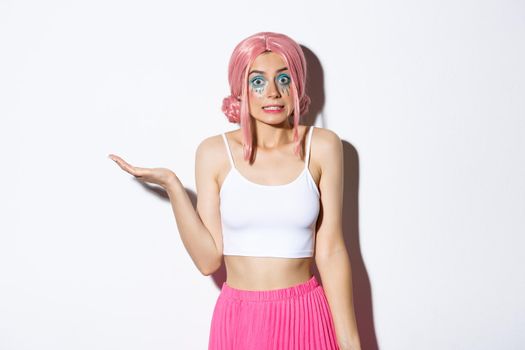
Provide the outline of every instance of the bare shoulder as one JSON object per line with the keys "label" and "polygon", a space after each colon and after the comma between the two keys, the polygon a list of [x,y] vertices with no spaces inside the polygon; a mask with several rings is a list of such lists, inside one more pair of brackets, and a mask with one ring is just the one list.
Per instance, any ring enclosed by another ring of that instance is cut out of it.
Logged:
{"label": "bare shoulder", "polygon": [[196,154],[201,157],[209,158],[213,158],[223,149],[221,148],[217,147],[224,144],[224,142],[221,135],[220,134],[216,135],[210,136],[201,141],[197,148]]}
{"label": "bare shoulder", "polygon": [[224,162],[226,159],[225,145],[221,134],[210,136],[201,141],[196,150],[195,158],[196,174],[199,177],[200,170],[216,179],[220,171],[224,166]]}
{"label": "bare shoulder", "polygon": [[321,169],[326,168],[327,164],[336,161],[340,160],[342,156],[342,142],[338,134],[331,130],[326,128],[315,127],[312,137],[312,153],[315,152],[317,160]]}
{"label": "bare shoulder", "polygon": [[312,135],[312,139],[315,139],[316,146],[324,150],[329,150],[335,147],[339,147],[341,140],[339,136],[333,131],[327,128],[322,128],[316,126],[313,132],[316,135]]}
{"label": "bare shoulder", "polygon": [[324,181],[320,181],[323,179],[327,179],[325,175],[331,172],[334,172],[333,167],[337,167],[337,163],[342,161],[342,144],[340,138],[336,133],[329,129],[315,126],[314,130],[312,132],[310,160],[310,172],[316,184],[320,187]]}

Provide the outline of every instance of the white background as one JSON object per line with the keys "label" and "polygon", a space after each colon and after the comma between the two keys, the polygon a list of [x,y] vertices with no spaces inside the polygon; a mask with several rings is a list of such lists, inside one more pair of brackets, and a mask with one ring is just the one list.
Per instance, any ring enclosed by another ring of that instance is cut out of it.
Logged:
{"label": "white background", "polygon": [[228,95],[227,66],[232,49],[240,40],[258,31],[284,32],[309,50],[313,111],[305,122],[336,131],[345,145],[345,232],[354,271],[354,293],[363,349],[520,349],[525,341],[525,278],[523,250],[525,242],[525,4],[520,1],[279,1],[184,2],[164,1],[1,1],[0,6],[1,220],[0,231],[0,350],[166,349],[206,349],[212,312],[225,271],[209,277],[200,275],[180,241],[170,204],[162,192],[141,184],[106,157],[112,152],[136,166],[172,168],[194,196],[194,151],[204,138],[237,128],[220,111],[222,98]]}

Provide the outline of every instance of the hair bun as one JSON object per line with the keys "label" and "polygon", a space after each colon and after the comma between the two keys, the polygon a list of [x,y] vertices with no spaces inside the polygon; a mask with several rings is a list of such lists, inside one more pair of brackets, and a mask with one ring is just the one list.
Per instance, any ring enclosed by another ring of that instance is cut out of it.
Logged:
{"label": "hair bun", "polygon": [[223,99],[222,110],[222,111],[226,116],[229,121],[233,123],[240,123],[240,101],[236,98],[231,95]]}

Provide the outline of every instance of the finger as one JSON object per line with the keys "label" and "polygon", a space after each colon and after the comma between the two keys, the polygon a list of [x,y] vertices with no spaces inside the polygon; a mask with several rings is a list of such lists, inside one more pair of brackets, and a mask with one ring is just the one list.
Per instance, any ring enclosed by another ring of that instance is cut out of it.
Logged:
{"label": "finger", "polygon": [[120,165],[122,169],[126,171],[132,175],[138,178],[140,178],[148,174],[149,170],[148,168],[144,168],[133,166],[124,161],[123,161],[118,165]]}
{"label": "finger", "polygon": [[137,168],[128,163],[121,158],[117,156],[112,156],[114,157],[109,157],[113,160],[124,170],[133,175],[136,175],[136,170]]}
{"label": "finger", "polygon": [[136,177],[140,179],[150,174],[150,169],[146,168],[136,167],[131,167],[133,168],[133,172],[132,174]]}
{"label": "finger", "polygon": [[123,160],[122,158],[118,156],[113,154],[109,154],[108,157],[109,158],[114,161],[116,162],[120,161],[124,161]]}
{"label": "finger", "polygon": [[150,170],[149,168],[135,167],[123,160],[122,158],[115,155],[109,155],[110,159],[114,160],[122,169],[139,179],[149,174]]}

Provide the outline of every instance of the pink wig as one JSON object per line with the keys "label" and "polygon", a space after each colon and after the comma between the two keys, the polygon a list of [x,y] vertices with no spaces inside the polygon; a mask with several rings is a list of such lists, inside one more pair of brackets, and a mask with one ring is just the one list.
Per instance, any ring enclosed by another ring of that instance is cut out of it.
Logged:
{"label": "pink wig", "polygon": [[243,154],[245,160],[249,160],[253,152],[253,140],[248,100],[248,74],[249,68],[257,56],[265,52],[274,52],[282,56],[291,74],[291,91],[294,103],[293,117],[294,116],[293,136],[296,143],[294,151],[298,154],[301,147],[299,141],[298,128],[300,116],[307,112],[311,100],[306,94],[306,62],[304,54],[301,48],[296,42],[286,35],[272,32],[260,32],[245,39],[236,46],[229,61],[228,74],[231,95],[223,99],[222,111],[231,123],[240,123],[243,137]]}

